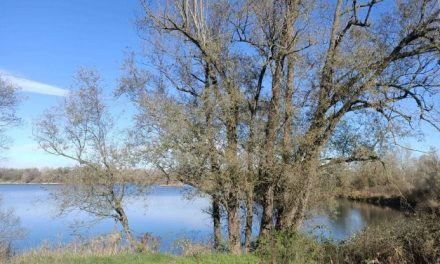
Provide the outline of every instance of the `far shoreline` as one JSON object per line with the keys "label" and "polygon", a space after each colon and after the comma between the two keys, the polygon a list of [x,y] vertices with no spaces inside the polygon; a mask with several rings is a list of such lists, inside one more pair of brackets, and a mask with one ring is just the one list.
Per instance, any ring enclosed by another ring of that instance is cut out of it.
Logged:
{"label": "far shoreline", "polygon": [[[0,182],[0,185],[64,185],[69,183],[59,183],[55,182],[45,183],[39,183],[35,182],[29,183],[11,182]],[[151,184],[153,187],[153,185],[163,187],[182,187],[186,185],[182,183],[172,183],[170,184]],[[136,183],[131,183],[134,184],[138,184]]]}
{"label": "far shoreline", "polygon": [[28,183],[12,182],[0,182],[0,185],[61,185],[64,183]]}

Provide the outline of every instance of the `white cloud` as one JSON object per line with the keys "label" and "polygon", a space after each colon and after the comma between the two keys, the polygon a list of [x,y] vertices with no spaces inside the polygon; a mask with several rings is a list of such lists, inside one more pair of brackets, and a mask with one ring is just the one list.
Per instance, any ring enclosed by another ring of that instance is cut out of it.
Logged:
{"label": "white cloud", "polygon": [[65,96],[68,94],[68,90],[62,88],[47,84],[27,79],[19,77],[14,76],[4,72],[2,72],[2,75],[13,84],[15,85],[23,91],[28,92],[48,95],[59,96]]}

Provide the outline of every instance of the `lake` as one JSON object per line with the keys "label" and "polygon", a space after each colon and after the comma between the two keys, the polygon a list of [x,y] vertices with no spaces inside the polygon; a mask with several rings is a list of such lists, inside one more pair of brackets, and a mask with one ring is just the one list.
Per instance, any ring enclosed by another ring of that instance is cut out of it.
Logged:
{"label": "lake", "polygon": [[[71,241],[76,238],[91,238],[98,235],[109,233],[119,227],[112,219],[97,219],[86,213],[78,211],[72,211],[60,217],[57,213],[57,205],[50,193],[60,187],[56,185],[22,184],[2,184],[0,188],[0,194],[2,198],[2,209],[12,209],[14,213],[21,221],[21,227],[25,229],[27,233],[25,239],[13,241],[13,246],[20,251],[41,246],[44,241],[54,245]],[[154,186],[144,200],[134,197],[127,197],[125,207],[133,233],[139,236],[147,232],[159,237],[161,242],[160,251],[173,252],[173,245],[176,240],[183,238],[187,238],[193,241],[207,241],[211,238],[212,228],[212,220],[206,211],[210,206],[209,196],[203,197],[198,196],[188,200],[188,188],[182,187],[176,187]],[[312,232],[317,236],[331,237],[336,240],[343,240],[360,231],[367,226],[395,219],[399,217],[404,217],[402,213],[389,208],[340,200],[334,208],[332,214],[322,210],[318,210],[304,223],[303,232]],[[258,233],[258,227],[256,222],[254,232]]]}

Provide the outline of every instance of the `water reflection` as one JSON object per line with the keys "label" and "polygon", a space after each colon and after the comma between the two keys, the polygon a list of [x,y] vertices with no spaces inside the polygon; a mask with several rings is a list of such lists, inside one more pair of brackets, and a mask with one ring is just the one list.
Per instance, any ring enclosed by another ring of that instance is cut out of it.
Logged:
{"label": "water reflection", "polygon": [[387,207],[383,207],[341,199],[339,200],[334,208],[322,208],[314,213],[312,213],[313,217],[306,221],[304,230],[307,232],[313,232],[314,235],[318,237],[329,238],[336,240],[346,240],[356,233],[368,226],[372,226],[389,221],[393,221],[404,217],[403,213]]}
{"label": "water reflection", "polygon": [[[60,186],[52,185],[0,185],[0,193],[4,198],[4,204],[9,208],[13,208],[16,216],[21,219],[22,227],[29,231],[26,240],[16,241],[15,247],[22,250],[39,246],[46,240],[54,244],[70,242],[77,237],[87,239],[102,234],[110,233],[119,226],[113,220],[103,219],[90,225],[96,219],[86,213],[74,210],[63,216],[58,216],[56,203],[49,194]],[[173,242],[180,238],[189,238],[194,241],[206,241],[210,239],[212,230],[212,225],[210,217],[206,212],[210,205],[209,197],[198,197],[188,200],[184,189],[176,187],[164,187],[156,186],[150,191],[146,199],[139,199],[134,196],[127,197],[125,207],[130,223],[135,235],[140,236],[147,232],[160,237],[161,244],[160,251],[172,251]],[[332,210],[327,209],[317,211],[312,213],[313,217],[306,221],[304,227],[304,232],[312,232],[317,236],[331,237],[337,240],[346,239],[367,226],[393,220],[404,215],[394,210],[361,203],[340,200]],[[257,227],[253,230],[257,232]]]}
{"label": "water reflection", "polygon": [[21,226],[20,222],[20,218],[15,215],[13,209],[4,207],[2,198],[0,195],[0,261],[2,261],[4,257],[7,257],[10,253],[9,249],[11,244],[15,241],[23,239],[26,237],[26,231]]}

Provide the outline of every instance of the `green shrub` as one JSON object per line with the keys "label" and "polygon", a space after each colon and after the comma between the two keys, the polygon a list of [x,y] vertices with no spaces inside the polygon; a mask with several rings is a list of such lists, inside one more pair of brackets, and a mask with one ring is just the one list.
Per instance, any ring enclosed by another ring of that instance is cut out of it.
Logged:
{"label": "green shrub", "polygon": [[298,263],[322,263],[326,255],[326,251],[331,243],[324,241],[318,242],[315,238],[301,233],[289,231],[278,231],[273,233],[268,237],[260,239],[255,253],[262,259],[264,263],[278,263],[282,264],[287,263],[291,264]]}
{"label": "green shrub", "polygon": [[334,263],[431,263],[440,263],[440,222],[436,216],[432,215],[397,221],[368,229],[344,243],[338,246],[338,253]]}
{"label": "green shrub", "polygon": [[268,237],[260,240],[255,253],[262,259],[263,263],[332,263],[336,264],[367,263],[401,264],[410,263],[424,264],[433,263],[440,263],[440,222],[437,216],[433,215],[413,217],[368,228],[346,241],[339,243],[333,241],[323,240],[318,241],[312,237],[300,233],[292,232],[275,232]]}

